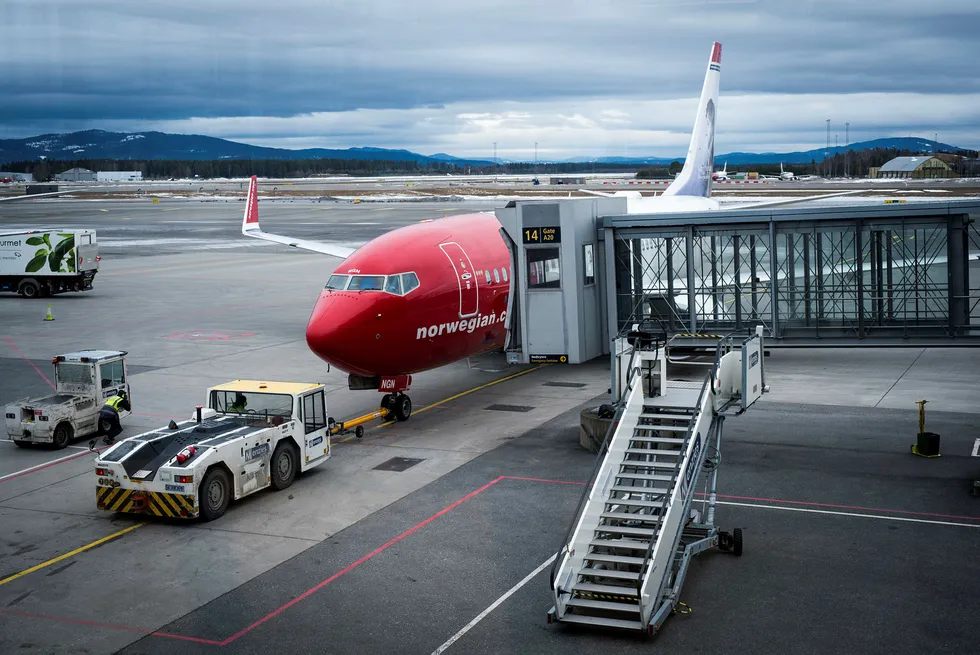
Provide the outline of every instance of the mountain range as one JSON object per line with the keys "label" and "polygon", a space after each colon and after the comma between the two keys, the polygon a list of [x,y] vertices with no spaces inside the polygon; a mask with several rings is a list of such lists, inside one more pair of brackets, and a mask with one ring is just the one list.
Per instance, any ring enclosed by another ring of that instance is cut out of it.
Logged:
{"label": "mountain range", "polygon": [[[188,160],[209,161],[227,159],[269,159],[273,160],[326,159],[404,161],[481,166],[492,165],[491,161],[456,157],[443,153],[425,155],[405,150],[365,147],[342,149],[311,148],[298,150],[256,146],[203,135],[188,135],[157,132],[122,133],[99,130],[89,130],[62,134],[47,134],[21,139],[0,139],[0,163],[37,160],[42,157],[54,160],[106,159],[123,160]],[[962,148],[931,140],[912,137],[888,137],[841,146],[786,153],[763,153],[733,152],[715,156],[716,165],[727,163],[734,166],[749,164],[808,164],[847,150],[886,148],[916,152],[957,151]],[[636,157],[580,157],[540,163],[591,163],[633,165],[665,165],[684,159],[675,157],[640,156]],[[502,158],[498,163],[516,163]]]}

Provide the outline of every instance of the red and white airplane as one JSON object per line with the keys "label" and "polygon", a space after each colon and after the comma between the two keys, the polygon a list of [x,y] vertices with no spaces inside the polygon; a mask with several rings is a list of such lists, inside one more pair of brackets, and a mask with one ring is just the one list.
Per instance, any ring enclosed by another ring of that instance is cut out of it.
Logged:
{"label": "red and white airplane", "polygon": [[[503,349],[506,335],[508,299],[512,277],[510,253],[500,224],[494,215],[481,213],[452,216],[399,228],[377,238],[355,250],[332,244],[295,239],[261,231],[258,215],[257,180],[252,176],[242,229],[244,235],[342,258],[320,294],[306,328],[306,340],[312,351],[329,364],[349,373],[349,388],[383,391],[382,405],[402,421],[411,414],[411,401],[405,393],[410,387],[412,374],[439,367],[488,351]],[[713,166],[714,119],[719,86],[721,45],[714,42],[705,79],[689,151],[682,171],[660,197],[640,198],[637,192],[620,192],[612,195],[626,195],[629,213],[720,209],[718,202],[710,197]],[[752,205],[784,204],[805,198]]]}

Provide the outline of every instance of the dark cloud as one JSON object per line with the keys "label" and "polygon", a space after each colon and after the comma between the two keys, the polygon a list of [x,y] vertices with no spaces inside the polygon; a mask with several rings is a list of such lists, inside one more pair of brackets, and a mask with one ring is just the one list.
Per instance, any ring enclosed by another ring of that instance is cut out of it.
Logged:
{"label": "dark cloud", "polygon": [[[310,113],[446,107],[509,102],[536,104],[559,98],[573,114],[577,105],[598,98],[631,102],[695,97],[712,40],[724,42],[722,90],[723,95],[905,93],[958,95],[980,93],[974,62],[980,48],[974,32],[980,21],[980,4],[968,0],[925,3],[918,0],[802,1],[792,3],[710,0],[637,0],[633,2],[413,1],[394,0],[253,2],[249,0],[151,3],[101,0],[9,0],[0,5],[0,61],[3,67],[4,102],[0,103],[0,128],[7,137],[120,120],[132,125],[196,118],[247,117],[292,117]],[[350,135],[370,135],[370,128],[358,127]]]}

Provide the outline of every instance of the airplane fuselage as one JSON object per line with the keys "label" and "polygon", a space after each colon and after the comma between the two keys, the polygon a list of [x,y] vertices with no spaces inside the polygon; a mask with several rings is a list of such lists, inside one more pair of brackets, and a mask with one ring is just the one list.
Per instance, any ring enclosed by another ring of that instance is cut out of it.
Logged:
{"label": "airplane fuselage", "polygon": [[366,244],[337,267],[315,305],[306,330],[307,344],[321,359],[342,370],[361,376],[400,376],[443,366],[482,352],[503,348],[511,266],[509,251],[501,236],[499,221],[491,214],[466,214],[415,224],[389,232]]}

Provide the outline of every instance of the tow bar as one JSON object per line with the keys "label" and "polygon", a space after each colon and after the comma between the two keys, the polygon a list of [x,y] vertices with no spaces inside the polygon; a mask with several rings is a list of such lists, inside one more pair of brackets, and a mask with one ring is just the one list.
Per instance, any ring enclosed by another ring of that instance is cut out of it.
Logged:
{"label": "tow bar", "polygon": [[343,422],[336,422],[332,418],[328,418],[328,424],[331,435],[349,434],[352,429],[357,439],[362,439],[364,432],[364,424],[377,419],[382,419],[388,416],[389,410],[385,408],[380,408],[372,412]]}

